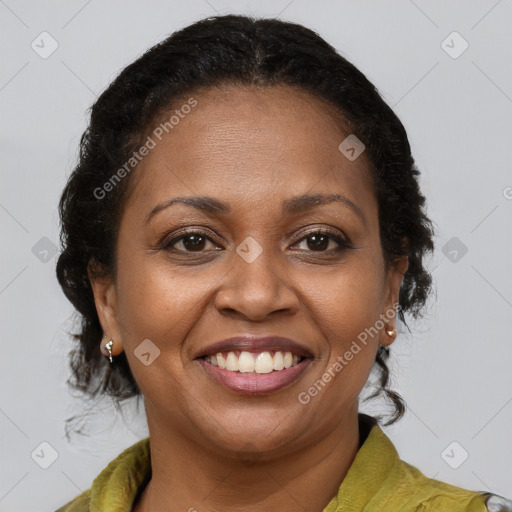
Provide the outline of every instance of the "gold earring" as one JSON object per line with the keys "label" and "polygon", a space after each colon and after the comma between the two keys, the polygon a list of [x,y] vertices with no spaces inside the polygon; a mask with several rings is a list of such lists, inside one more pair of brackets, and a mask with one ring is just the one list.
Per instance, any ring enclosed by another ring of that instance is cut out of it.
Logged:
{"label": "gold earring", "polygon": [[111,364],[113,362],[112,353],[112,348],[114,339],[112,338],[109,342],[104,345],[104,347],[109,353],[109,358]]}
{"label": "gold earring", "polygon": [[388,336],[393,337],[396,333],[397,332],[395,328],[394,328],[390,330],[388,329],[386,329],[386,332]]}

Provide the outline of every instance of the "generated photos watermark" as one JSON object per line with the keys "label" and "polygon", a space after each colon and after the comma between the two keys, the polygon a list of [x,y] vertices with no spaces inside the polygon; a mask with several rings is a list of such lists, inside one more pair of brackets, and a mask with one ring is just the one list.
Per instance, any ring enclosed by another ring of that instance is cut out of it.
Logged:
{"label": "generated photos watermark", "polygon": [[372,338],[385,328],[386,322],[392,320],[397,314],[401,306],[397,302],[389,309],[385,313],[381,314],[378,320],[370,327],[365,328],[357,337],[357,340],[353,340],[349,349],[346,350],[343,355],[337,357],[336,361],[323,373],[322,377],[316,380],[312,386],[298,394],[298,400],[302,405],[306,405],[325,388],[326,385],[334,379],[336,375],[340,373],[343,369],[362,349],[361,345],[366,346],[369,338]]}
{"label": "generated photos watermark", "polygon": [[100,187],[94,189],[93,194],[96,199],[101,200],[119,184],[157,145],[163,139],[164,135],[169,133],[196,107],[198,103],[196,99],[191,97],[180,108],[175,110],[173,115],[170,116],[168,120],[159,124],[147,138],[137,151],[133,152],[132,156]]}

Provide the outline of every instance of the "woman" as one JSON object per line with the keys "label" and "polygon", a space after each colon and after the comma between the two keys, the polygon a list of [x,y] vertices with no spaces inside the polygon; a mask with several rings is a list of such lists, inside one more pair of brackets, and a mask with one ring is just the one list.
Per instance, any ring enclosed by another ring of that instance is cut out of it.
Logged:
{"label": "woman", "polygon": [[82,138],[80,160],[65,189],[60,204],[63,249],[56,271],[64,292],[84,318],[72,364],[76,386],[90,394],[106,393],[120,399],[143,394],[150,436],[125,451],[96,477],[91,488],[59,511],[309,511],[461,511],[512,510],[505,499],[426,478],[420,471],[402,461],[375,419],[358,412],[358,398],[374,365],[380,374],[379,389],[396,407],[389,424],[404,415],[404,400],[388,388],[388,351],[397,334],[397,317],[418,316],[428,296],[431,280],[422,259],[433,248],[431,223],[423,211],[424,202],[405,129],[368,80],[316,34],[302,26],[271,19],[257,20],[240,16],[221,16],[200,21],[170,36],[125,69],[93,106],[89,128]]}

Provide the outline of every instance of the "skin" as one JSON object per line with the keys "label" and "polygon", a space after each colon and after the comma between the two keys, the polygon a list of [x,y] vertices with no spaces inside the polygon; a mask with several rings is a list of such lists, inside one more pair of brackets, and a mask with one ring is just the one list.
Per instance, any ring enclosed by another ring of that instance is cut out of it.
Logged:
{"label": "skin", "polygon": [[[134,508],[136,512],[153,510],[242,511],[294,510],[321,511],[335,495],[359,449],[358,398],[373,365],[379,344],[388,345],[395,339],[385,332],[395,326],[393,317],[307,406],[298,401],[299,392],[307,391],[347,351],[357,336],[394,307],[408,262],[405,256],[386,266],[381,248],[377,203],[364,154],[351,163],[337,148],[349,133],[328,105],[304,92],[285,86],[267,88],[245,87],[218,88],[193,95],[199,103],[139,164],[121,220],[117,249],[117,274],[107,279],[90,276],[101,324],[108,339],[114,338],[113,355],[125,351],[135,378],[144,395],[150,436],[153,477]],[[315,359],[297,383],[276,393],[259,396],[239,395],[212,380],[193,357],[198,351],[216,341],[241,334],[285,336],[306,344]],[[360,212],[338,201],[285,217],[281,213],[283,200],[303,194],[340,194],[354,203]],[[155,206],[177,196],[210,196],[230,204],[231,213],[211,214],[180,203],[161,210],[146,224],[146,218]],[[211,237],[195,252],[189,239],[164,248],[160,240],[180,234],[189,226]],[[135,348],[148,338],[162,351],[152,365],[144,366],[134,355]],[[255,239],[264,251],[250,264],[236,253],[236,247],[249,236]],[[310,239],[319,227],[350,240],[349,248],[340,248],[330,237],[319,250]]]}

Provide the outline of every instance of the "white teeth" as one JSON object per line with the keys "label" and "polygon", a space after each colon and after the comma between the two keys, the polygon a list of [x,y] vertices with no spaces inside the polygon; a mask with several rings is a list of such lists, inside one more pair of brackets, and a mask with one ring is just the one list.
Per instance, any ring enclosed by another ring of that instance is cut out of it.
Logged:
{"label": "white teeth", "polygon": [[[219,368],[224,369],[226,368],[226,363],[222,353],[218,353],[216,356]],[[215,357],[214,355],[213,357]]]}
{"label": "white teeth", "polygon": [[236,356],[233,352],[229,352],[226,361],[226,369],[232,371],[237,371],[239,370],[238,359]]}
{"label": "white teeth", "polygon": [[268,352],[263,352],[258,355],[256,359],[255,366],[255,371],[260,374],[269,373],[273,371],[273,360],[271,354]]}
{"label": "white teeth", "polygon": [[242,351],[238,357],[232,350],[226,355],[220,352],[205,359],[214,366],[231,371],[243,373],[252,373],[265,374],[289,368],[298,365],[301,359],[299,355],[288,352],[276,351],[273,356],[267,350],[258,354],[246,351]]}
{"label": "white teeth", "polygon": [[274,360],[273,369],[276,370],[280,370],[284,369],[284,360],[282,352],[278,351],[279,352],[276,352],[274,356]]}
{"label": "white teeth", "polygon": [[255,369],[255,362],[254,358],[252,354],[246,351],[242,351],[238,360],[238,370],[242,373],[252,373]]}

